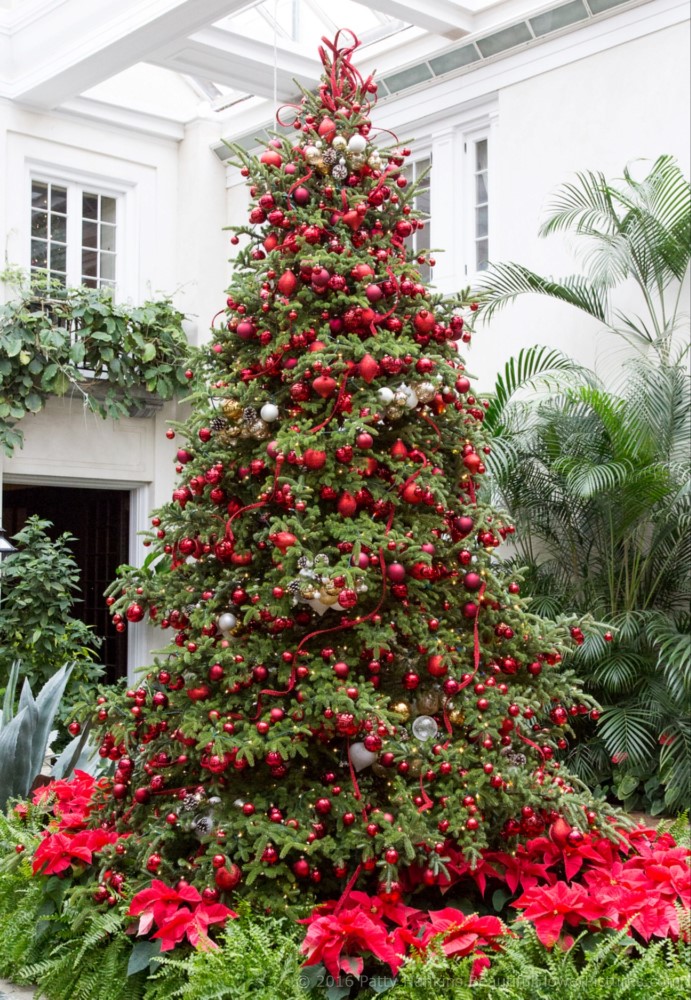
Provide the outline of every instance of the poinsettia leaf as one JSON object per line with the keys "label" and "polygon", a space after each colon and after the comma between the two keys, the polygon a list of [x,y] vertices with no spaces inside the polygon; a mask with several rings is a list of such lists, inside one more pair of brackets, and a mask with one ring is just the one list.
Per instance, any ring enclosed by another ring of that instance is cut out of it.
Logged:
{"label": "poinsettia leaf", "polygon": [[348,997],[351,990],[352,982],[349,982],[348,985],[339,985],[337,982],[326,988],[326,996],[327,1000],[343,1000],[343,998]]}
{"label": "poinsettia leaf", "polygon": [[303,966],[300,973],[300,985],[304,986],[307,990],[311,990],[316,986],[322,984],[326,977],[327,973],[324,964],[320,963],[313,966]]}
{"label": "poinsettia leaf", "polygon": [[161,941],[142,941],[135,944],[128,962],[127,975],[132,976],[144,970],[149,969],[152,959],[160,954]]}
{"label": "poinsettia leaf", "polygon": [[500,912],[503,908],[508,900],[512,898],[512,894],[502,889],[496,889],[492,896],[492,905],[495,911]]}
{"label": "poinsettia leaf", "polygon": [[396,985],[396,979],[389,977],[379,976],[373,978],[368,981],[369,988],[376,994],[380,995],[386,992]]}

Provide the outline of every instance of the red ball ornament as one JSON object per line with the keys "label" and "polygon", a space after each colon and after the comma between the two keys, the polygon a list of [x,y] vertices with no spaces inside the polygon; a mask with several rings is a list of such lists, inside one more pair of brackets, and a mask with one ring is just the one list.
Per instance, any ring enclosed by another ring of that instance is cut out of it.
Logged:
{"label": "red ball ornament", "polygon": [[338,499],[337,507],[339,514],[343,517],[353,517],[357,511],[357,502],[352,494],[348,492],[343,492]]}
{"label": "red ball ornament", "polygon": [[394,583],[402,583],[405,579],[407,574],[406,569],[401,563],[395,562],[388,565],[387,570],[387,577]]}
{"label": "red ball ornament", "polygon": [[321,468],[325,465],[327,457],[326,453],[327,452],[311,448],[306,450],[303,456],[303,462],[306,467],[311,470],[317,470]]}
{"label": "red ball ornament", "polygon": [[145,612],[143,607],[139,604],[133,602],[126,610],[125,615],[128,621],[133,622],[138,622],[143,619]]}

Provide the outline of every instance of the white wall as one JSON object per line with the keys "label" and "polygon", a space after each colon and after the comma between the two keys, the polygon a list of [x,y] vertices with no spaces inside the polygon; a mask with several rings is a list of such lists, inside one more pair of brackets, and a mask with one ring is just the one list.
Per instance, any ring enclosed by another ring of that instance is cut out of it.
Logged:
{"label": "white wall", "polygon": [[[542,240],[535,238],[543,210],[552,191],[579,170],[601,170],[609,178],[620,177],[625,164],[640,157],[652,160],[664,153],[674,154],[688,177],[689,171],[689,52],[688,25],[676,25],[502,89],[499,93],[492,224],[492,259],[518,261],[542,274],[562,276],[578,270],[568,237],[557,234]],[[588,364],[595,363],[606,371],[612,368],[612,351],[621,355],[621,344],[594,322],[565,306],[530,296],[497,314],[489,329],[479,331],[469,357],[469,366],[488,387],[499,364],[520,348],[538,342],[560,347]]]}

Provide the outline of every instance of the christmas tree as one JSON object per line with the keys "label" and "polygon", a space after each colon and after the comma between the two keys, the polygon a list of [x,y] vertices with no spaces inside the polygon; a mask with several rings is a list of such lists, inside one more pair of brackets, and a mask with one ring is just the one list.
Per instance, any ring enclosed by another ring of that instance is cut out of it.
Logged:
{"label": "christmas tree", "polygon": [[370,118],[377,86],[359,74],[338,38],[322,50],[323,83],[289,111],[295,134],[273,138],[258,159],[236,151],[252,197],[249,224],[233,231],[240,245],[223,325],[193,365],[191,418],[177,429],[179,485],[151,522],[152,570],[125,571],[109,597],[119,630],[146,617],[173,638],[128,696],[101,697],[96,714],[102,754],[114,762],[114,779],[101,790],[97,822],[132,834],[120,846],[119,866],[136,889],[152,880],[193,885],[210,904],[242,895],[270,907],[340,895],[349,884],[392,893],[445,884],[449,857],[474,865],[486,851],[549,829],[575,845],[586,831],[610,826],[559,764],[570,716],[591,711],[560,660],[579,632],[530,615],[517,578],[508,576],[494,552],[512,530],[480,488],[490,445],[483,433],[483,405],[475,397],[457,348],[468,337],[461,300],[442,300],[421,279],[419,265],[429,260],[409,251],[406,241],[423,224],[411,207],[415,189],[405,179],[406,147],[380,148]]}

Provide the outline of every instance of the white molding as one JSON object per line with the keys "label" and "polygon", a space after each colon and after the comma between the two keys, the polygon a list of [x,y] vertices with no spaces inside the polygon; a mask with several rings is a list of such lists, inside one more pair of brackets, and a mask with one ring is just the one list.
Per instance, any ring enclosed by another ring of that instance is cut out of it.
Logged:
{"label": "white molding", "polygon": [[94,0],[59,0],[48,8],[37,23],[27,24],[13,31],[12,48],[17,74],[13,81],[10,96],[36,107],[51,108],[147,57],[155,46],[187,34],[242,8],[247,0],[119,0],[114,4],[101,3],[101,12],[94,13]]}
{"label": "white molding", "polygon": [[138,132],[153,137],[179,142],[185,137],[185,124],[176,119],[172,119],[146,112],[129,109],[82,96],[66,101],[51,113],[72,119],[92,121],[125,130],[129,133]]}
{"label": "white molding", "polygon": [[544,36],[524,46],[473,64],[447,77],[425,83],[378,101],[379,124],[392,129],[428,126],[429,122],[444,119],[461,105],[466,106],[504,88],[674,25],[689,21],[687,0],[649,0],[622,11],[608,11],[589,21],[575,25],[556,36]]}
{"label": "white molding", "polygon": [[10,484],[23,484],[35,486],[70,487],[89,489],[120,490],[136,490],[149,485],[136,480],[100,479],[84,477],[66,476],[35,475],[30,473],[12,472],[5,471],[2,475],[2,482]]}

